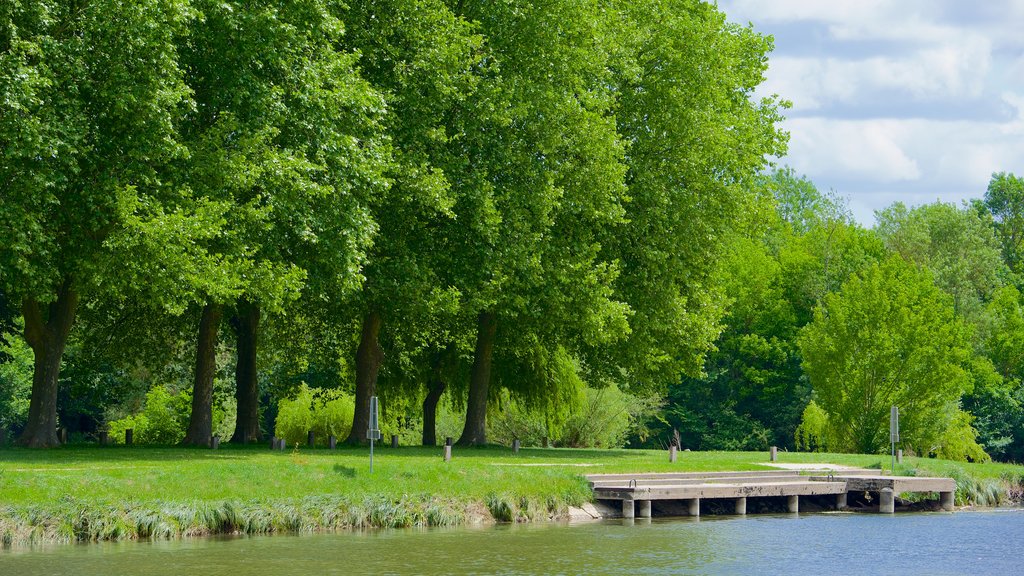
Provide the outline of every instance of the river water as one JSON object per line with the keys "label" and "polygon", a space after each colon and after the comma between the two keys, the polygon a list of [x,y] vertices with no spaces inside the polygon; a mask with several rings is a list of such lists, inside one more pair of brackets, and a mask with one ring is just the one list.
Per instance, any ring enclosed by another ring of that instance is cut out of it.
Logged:
{"label": "river water", "polygon": [[81,576],[123,574],[209,576],[231,575],[484,574],[715,574],[801,575],[834,574],[1008,575],[1024,573],[1020,544],[1024,543],[1024,511],[1015,509],[952,513],[914,513],[890,515],[837,513],[684,519],[609,521],[572,525],[503,526],[471,529],[394,530],[320,535],[244,537],[55,546],[32,550],[0,551],[0,576],[70,575]]}

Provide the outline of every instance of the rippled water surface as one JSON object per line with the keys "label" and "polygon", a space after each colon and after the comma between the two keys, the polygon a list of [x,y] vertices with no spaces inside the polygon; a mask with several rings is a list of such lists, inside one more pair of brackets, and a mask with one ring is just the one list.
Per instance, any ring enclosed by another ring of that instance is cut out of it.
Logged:
{"label": "rippled water surface", "polygon": [[69,575],[81,576],[125,574],[167,575],[400,574],[834,574],[1010,575],[1024,573],[1021,547],[1024,542],[1024,511],[1015,509],[978,512],[899,514],[823,514],[637,521],[631,525],[618,521],[572,525],[514,526],[448,530],[400,530],[322,535],[198,539],[170,542],[95,544],[0,552],[0,576]]}

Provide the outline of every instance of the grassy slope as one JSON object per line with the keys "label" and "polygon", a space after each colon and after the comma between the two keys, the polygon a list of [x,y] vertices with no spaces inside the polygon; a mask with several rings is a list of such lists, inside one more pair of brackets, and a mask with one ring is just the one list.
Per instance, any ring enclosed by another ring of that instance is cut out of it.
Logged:
{"label": "grassy slope", "polygon": [[[455,449],[453,462],[443,463],[440,448],[378,449],[374,473],[370,475],[367,449],[269,451],[261,447],[240,448],[228,446],[217,451],[189,449],[71,447],[52,451],[0,450],[0,537],[6,545],[45,540],[62,541],[175,536],[219,532],[260,532],[333,529],[354,526],[395,526],[462,523],[472,519],[474,510],[505,520],[548,518],[589,499],[590,493],[581,475],[600,472],[767,470],[767,453],[685,452],[671,465],[664,451],[525,449],[515,456],[508,449]],[[961,483],[960,502],[991,503],[1010,486],[1020,486],[1024,467],[1003,464],[967,465],[927,459],[908,459],[900,473],[916,468],[919,475],[951,475]],[[862,455],[779,453],[779,462],[840,464],[869,467],[888,466],[889,457]]]}

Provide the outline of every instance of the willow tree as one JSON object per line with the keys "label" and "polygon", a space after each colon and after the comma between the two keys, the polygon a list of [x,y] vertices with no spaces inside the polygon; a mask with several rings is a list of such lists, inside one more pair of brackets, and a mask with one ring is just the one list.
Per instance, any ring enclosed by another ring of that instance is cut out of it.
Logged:
{"label": "willow tree", "polygon": [[199,14],[180,50],[195,103],[182,120],[183,136],[192,154],[182,168],[182,182],[192,190],[195,202],[220,207],[224,221],[223,232],[201,244],[209,253],[221,258],[220,284],[197,292],[195,302],[201,308],[192,413],[185,443],[206,444],[212,428],[211,403],[217,329],[226,306],[234,310],[238,335],[236,389],[239,413],[233,440],[259,438],[256,348],[261,310],[279,311],[298,294],[311,269],[331,279],[331,287],[339,292],[355,290],[374,225],[366,204],[388,184],[383,173],[389,162],[388,148],[379,123],[385,105],[380,96],[355,70],[356,56],[339,48],[344,26],[332,11],[333,3],[322,0],[303,0],[295,2],[262,4],[213,1],[195,2]]}
{"label": "willow tree", "polygon": [[177,61],[176,40],[184,31],[190,12],[187,1],[150,0],[128,3],[118,0],[98,0],[82,3],[43,1],[7,4],[0,12],[0,138],[4,142],[0,154],[0,284],[8,297],[21,303],[25,338],[36,356],[28,422],[20,441],[31,447],[57,446],[56,403],[62,356],[82,298],[94,295],[121,281],[107,274],[115,265],[128,263],[139,255],[114,253],[105,242],[124,228],[141,204],[158,205],[168,189],[167,167],[184,154],[175,130],[176,113],[189,94]]}

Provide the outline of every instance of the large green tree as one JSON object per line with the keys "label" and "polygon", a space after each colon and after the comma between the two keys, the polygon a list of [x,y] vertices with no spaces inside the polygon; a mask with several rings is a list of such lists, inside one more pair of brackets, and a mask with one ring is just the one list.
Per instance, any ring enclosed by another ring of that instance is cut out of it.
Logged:
{"label": "large green tree", "polygon": [[615,66],[616,127],[626,144],[627,186],[626,214],[601,246],[607,259],[618,262],[621,272],[615,281],[616,297],[631,307],[630,334],[611,349],[596,348],[588,361],[627,385],[662,389],[682,373],[697,376],[702,370],[704,355],[720,332],[721,297],[713,274],[740,212],[752,207],[754,180],[769,156],[784,153],[786,136],[778,126],[782,104],[777,98],[757,99],[753,91],[763,80],[772,40],[750,28],[731,24],[715,6],[692,0],[617,3],[620,45]]}
{"label": "large green tree", "polygon": [[575,341],[585,339],[604,340],[625,330],[625,307],[615,301],[610,284],[616,273],[614,264],[599,255],[610,224],[621,220],[625,170],[614,118],[613,82],[609,73],[612,24],[600,3],[558,1],[539,4],[459,3],[460,15],[477,23],[486,40],[487,53],[478,88],[457,114],[466,127],[466,137],[451,143],[447,167],[456,196],[454,216],[439,233],[441,253],[453,255],[445,267],[462,296],[463,311],[475,324],[476,339],[467,397],[467,418],[459,444],[486,443],[486,416],[495,356],[508,352],[510,356],[538,345],[573,347]]}
{"label": "large green tree", "polygon": [[62,2],[45,0],[36,2],[6,2],[0,10],[0,142],[0,246],[0,282],[7,297],[21,303],[25,337],[35,356],[31,406],[21,442],[32,447],[56,446],[56,401],[61,359],[82,297],[94,294],[116,280],[103,273],[113,261],[129,261],[136,255],[115,253],[104,243],[127,224],[140,202],[156,203],[167,189],[167,166],[185,153],[174,130],[177,113],[188,94],[177,59],[176,42],[191,14],[187,2],[176,0]]}
{"label": "large green tree", "polygon": [[451,314],[458,297],[442,268],[436,235],[453,216],[454,194],[450,181],[461,176],[448,162],[448,148],[467,137],[465,122],[456,111],[475,95],[483,41],[471,24],[457,15],[442,0],[392,0],[351,3],[342,14],[348,28],[342,44],[360,54],[360,73],[385,96],[389,108],[383,120],[393,148],[393,163],[388,173],[392,187],[370,199],[368,205],[378,229],[364,268],[362,290],[352,298],[339,302],[332,315],[344,324],[358,324],[355,352],[355,411],[348,443],[364,443],[367,429],[370,397],[377,394],[377,381],[386,355],[381,340],[390,342],[392,372],[407,372],[408,355],[415,354],[420,347],[431,345],[439,317]]}
{"label": "large green tree", "polygon": [[959,399],[971,383],[965,367],[971,353],[967,330],[954,311],[951,298],[934,285],[931,273],[893,257],[849,279],[838,293],[829,294],[815,310],[813,322],[805,327],[799,341],[805,370],[813,387],[816,401],[828,415],[828,448],[847,452],[878,453],[888,444],[888,415],[891,404],[900,407],[901,443],[924,455],[940,447],[942,437],[957,417]]}
{"label": "large green tree", "polygon": [[[235,278],[235,290],[209,292],[197,302],[202,306],[192,416],[185,442],[206,443],[211,429],[210,404],[217,324],[224,305],[233,305],[238,337],[237,396],[239,415],[233,440],[259,437],[256,348],[261,310],[278,311],[294,296],[312,268],[337,293],[355,290],[374,227],[367,205],[370,198],[386,187],[384,173],[390,158],[379,121],[385,105],[381,97],[355,70],[356,55],[340,48],[343,28],[331,2],[320,0],[260,3],[205,1],[195,3],[201,14],[181,52],[196,105],[182,121],[184,135],[192,148],[185,181],[199,198],[225,206],[226,233],[206,244],[208,250],[240,265],[224,271]],[[325,285],[314,286],[324,294]]]}

